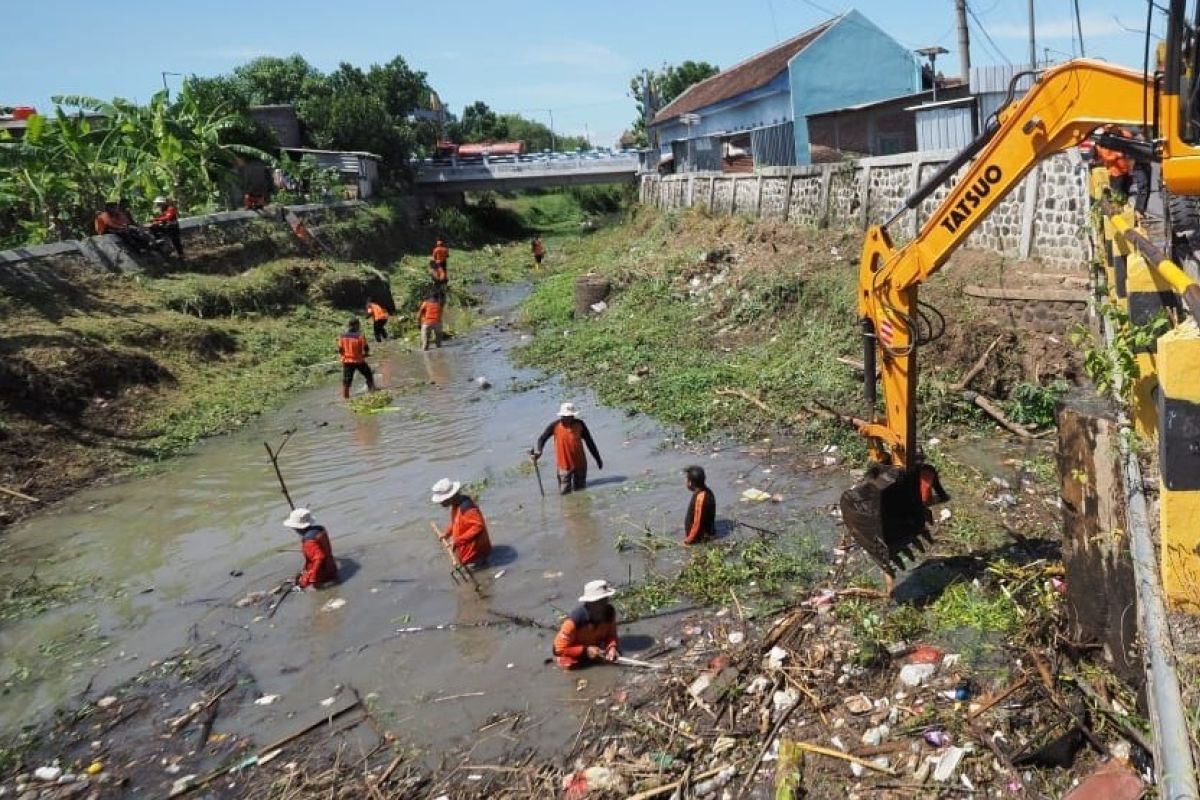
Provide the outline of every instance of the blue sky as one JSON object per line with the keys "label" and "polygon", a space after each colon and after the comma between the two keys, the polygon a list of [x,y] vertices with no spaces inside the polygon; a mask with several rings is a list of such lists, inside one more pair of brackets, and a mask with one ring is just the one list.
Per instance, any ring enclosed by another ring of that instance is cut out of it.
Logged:
{"label": "blue sky", "polygon": [[[0,105],[31,104],[46,108],[50,95],[75,93],[106,97],[118,95],[143,100],[162,85],[161,71],[205,75],[222,73],[254,56],[299,53],[323,70],[344,61],[363,66],[399,55],[423,71],[455,114],[478,98],[500,111],[514,111],[549,122],[551,109],[556,131],[590,135],[598,144],[611,144],[634,117],[634,107],[626,92],[629,76],[642,67],[695,59],[728,66],[853,6],[910,48],[940,43],[952,52],[937,63],[949,73],[958,71],[953,0],[861,0],[848,6],[833,0],[656,0],[619,0],[590,4],[550,0],[526,0],[522,3],[353,0],[322,2],[295,0],[286,4],[213,0],[182,4],[128,0],[101,14],[93,2],[46,0],[8,5],[5,10],[5,44],[0,50]],[[1145,4],[1125,0],[1080,0],[1087,55],[1141,68]],[[972,61],[979,64],[1027,61],[1025,0],[975,0],[969,4],[999,52],[995,52],[972,22]],[[1039,57],[1048,46],[1052,58],[1065,58],[1073,52],[1071,0],[1035,0]]]}

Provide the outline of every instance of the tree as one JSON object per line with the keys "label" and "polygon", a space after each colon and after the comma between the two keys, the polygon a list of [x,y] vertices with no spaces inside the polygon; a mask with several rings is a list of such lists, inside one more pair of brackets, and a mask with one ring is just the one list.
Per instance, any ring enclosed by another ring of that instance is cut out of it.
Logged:
{"label": "tree", "polygon": [[249,104],[254,105],[296,103],[306,98],[323,80],[321,73],[297,53],[285,58],[266,56],[254,59],[234,69],[231,78]]}
{"label": "tree", "polygon": [[678,65],[665,65],[659,70],[644,69],[630,79],[629,92],[637,107],[637,115],[631,127],[630,133],[637,146],[644,147],[649,144],[646,128],[647,120],[678,97],[691,86],[719,73],[719,68],[707,62],[687,60]]}

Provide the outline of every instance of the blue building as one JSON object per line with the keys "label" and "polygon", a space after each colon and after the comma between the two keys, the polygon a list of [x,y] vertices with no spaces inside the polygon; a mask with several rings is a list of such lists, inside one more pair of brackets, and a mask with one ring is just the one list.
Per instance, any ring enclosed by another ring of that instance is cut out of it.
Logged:
{"label": "blue building", "polygon": [[819,112],[911,94],[922,89],[922,71],[915,55],[860,13],[850,10],[689,88],[655,115],[650,124],[651,137],[656,137],[664,160],[673,160],[675,171],[705,170],[750,171],[756,167],[810,164],[808,116]]}

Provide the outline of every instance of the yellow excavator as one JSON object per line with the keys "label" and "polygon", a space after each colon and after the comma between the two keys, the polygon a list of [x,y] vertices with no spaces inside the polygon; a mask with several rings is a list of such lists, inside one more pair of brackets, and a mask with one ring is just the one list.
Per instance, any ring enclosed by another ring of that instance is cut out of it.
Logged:
{"label": "yellow excavator", "polygon": [[[1079,145],[1108,124],[1145,130],[1144,140],[1104,132],[1099,144],[1160,165],[1163,184],[1174,196],[1200,196],[1200,4],[1189,10],[1187,0],[1170,0],[1166,42],[1159,47],[1156,70],[1140,72],[1085,58],[1013,77],[1008,101],[989,121],[982,134],[912,195],[889,221],[868,229],[859,264],[858,313],[862,333],[867,416],[858,428],[867,441],[871,462],[862,481],[843,494],[840,505],[844,522],[855,539],[888,576],[889,588],[896,571],[927,542],[932,524],[931,505],[947,499],[934,468],[924,462],[917,440],[916,418],[919,347],[932,339],[934,326],[918,304],[919,285],[945,265],[950,255],[1036,164],[1054,154]],[[897,249],[893,244],[887,227],[967,167],[912,241]],[[1176,267],[1168,279],[1200,321],[1200,290]],[[1018,80],[1031,76],[1032,86],[1019,100],[1013,101]],[[877,381],[883,385],[883,409],[877,408]]]}

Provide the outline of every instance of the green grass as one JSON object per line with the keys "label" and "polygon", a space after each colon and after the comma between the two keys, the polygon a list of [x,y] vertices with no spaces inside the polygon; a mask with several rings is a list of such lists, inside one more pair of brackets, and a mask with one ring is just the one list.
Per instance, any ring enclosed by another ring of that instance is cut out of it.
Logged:
{"label": "green grass", "polygon": [[958,583],[946,589],[930,608],[928,613],[932,629],[944,631],[963,628],[1009,634],[1021,628],[1022,618],[1016,602],[1003,592],[984,592],[969,583]]}

